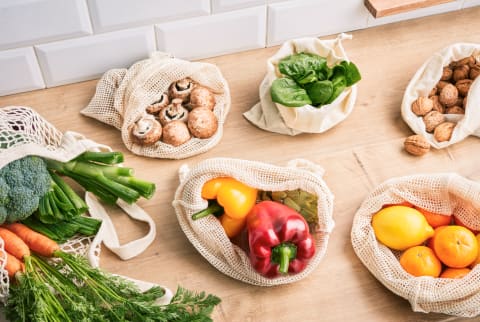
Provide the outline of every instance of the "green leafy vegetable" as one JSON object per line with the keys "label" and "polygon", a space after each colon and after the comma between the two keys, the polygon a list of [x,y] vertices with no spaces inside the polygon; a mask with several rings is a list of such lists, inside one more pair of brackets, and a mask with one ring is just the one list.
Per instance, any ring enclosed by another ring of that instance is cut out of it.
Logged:
{"label": "green leafy vegetable", "polygon": [[303,106],[309,104],[313,104],[306,90],[298,85],[295,81],[289,78],[279,78],[274,80],[271,87],[271,92],[272,100],[283,105],[291,107],[296,107]]}
{"label": "green leafy vegetable", "polygon": [[332,95],[334,89],[331,81],[324,80],[322,81],[318,81],[306,85],[307,92],[312,101],[313,105],[323,105],[329,100]]}
{"label": "green leafy vegetable", "polygon": [[280,61],[278,66],[281,73],[291,78],[301,85],[310,83],[316,81],[318,78],[317,74],[320,74],[327,68],[326,59],[318,55],[307,53],[300,53],[285,57]]}

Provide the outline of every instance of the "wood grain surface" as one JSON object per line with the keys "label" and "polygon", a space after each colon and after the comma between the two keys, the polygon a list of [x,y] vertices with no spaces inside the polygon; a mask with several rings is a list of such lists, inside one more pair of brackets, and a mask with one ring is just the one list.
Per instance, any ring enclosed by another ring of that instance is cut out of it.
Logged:
{"label": "wood grain surface", "polygon": [[[408,302],[389,291],[370,274],[353,252],[350,239],[352,219],[360,204],[374,187],[389,178],[410,174],[454,171],[468,178],[480,181],[480,138],[470,137],[448,149],[431,151],[423,157],[412,157],[403,150],[403,140],[412,133],[399,114],[404,91],[410,79],[427,58],[437,51],[456,42],[480,42],[480,6],[466,10],[397,23],[353,32],[353,40],[343,43],[349,58],[357,64],[362,73],[355,109],[347,119],[324,134],[304,134],[292,137],[266,132],[251,125],[242,115],[258,101],[258,89],[266,70],[266,60],[277,51],[278,47],[255,50],[204,60],[217,65],[221,69],[231,88],[232,106],[225,125],[224,135],[220,143],[210,151],[185,160],[171,160],[151,159],[134,155],[124,147],[118,130],[80,115],[79,111],[86,106],[95,92],[96,80],[15,95],[0,97],[0,106],[21,105],[32,107],[59,129],[77,131],[100,143],[106,144],[126,154],[125,164],[134,168],[138,177],[152,179],[157,185],[157,192],[153,199],[139,203],[154,219],[157,226],[157,237],[153,244],[139,256],[127,261],[122,261],[106,249],[102,250],[101,267],[111,272],[164,285],[174,290],[179,285],[194,290],[211,292],[222,298],[222,302],[213,313],[214,321],[224,322],[335,321],[367,321],[371,322],[406,321],[464,321],[468,320],[435,313],[426,314],[413,312]],[[179,226],[171,203],[178,183],[178,169],[183,164],[193,165],[210,157],[228,157],[262,161],[277,165],[285,165],[290,159],[305,158],[317,163],[326,169],[324,179],[335,196],[334,217],[336,224],[329,243],[326,256],[314,272],[306,278],[293,284],[269,288],[255,287],[227,277],[210,265],[191,245]],[[118,230],[121,241],[126,242],[145,233],[146,227],[130,220],[117,209],[112,208],[112,218]]]}
{"label": "wood grain surface", "polygon": [[450,2],[454,2],[456,0],[364,0],[365,5],[373,17],[378,18],[386,16],[398,14],[423,8],[437,5]]}

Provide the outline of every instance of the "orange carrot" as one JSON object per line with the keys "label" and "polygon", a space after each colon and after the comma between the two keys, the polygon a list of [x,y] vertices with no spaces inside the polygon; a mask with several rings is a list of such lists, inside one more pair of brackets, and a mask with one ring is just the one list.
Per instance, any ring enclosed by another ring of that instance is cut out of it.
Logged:
{"label": "orange carrot", "polygon": [[54,241],[46,236],[39,233],[20,223],[13,223],[5,225],[7,229],[14,233],[24,241],[32,251],[42,256],[49,257],[53,256],[55,251],[60,249],[59,245]]}
{"label": "orange carrot", "polygon": [[27,244],[18,236],[13,232],[5,228],[0,227],[0,237],[4,242],[4,247],[6,251],[21,261],[25,256],[30,256],[30,250]]}
{"label": "orange carrot", "polygon": [[24,266],[22,262],[14,256],[10,254],[7,252],[5,252],[6,256],[6,260],[5,267],[4,267],[7,272],[10,279],[14,278],[15,274],[20,271],[24,271]]}

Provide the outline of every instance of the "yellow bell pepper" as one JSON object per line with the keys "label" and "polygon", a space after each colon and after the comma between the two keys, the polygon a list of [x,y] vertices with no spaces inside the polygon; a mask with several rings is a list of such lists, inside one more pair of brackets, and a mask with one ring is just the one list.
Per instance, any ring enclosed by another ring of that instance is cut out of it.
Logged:
{"label": "yellow bell pepper", "polygon": [[192,219],[196,220],[210,214],[221,215],[219,219],[228,237],[231,238],[239,234],[244,227],[246,222],[246,217],[256,202],[257,196],[257,189],[248,186],[231,177],[220,177],[209,180],[202,186],[202,198],[209,200],[209,207],[199,212],[192,215]]}

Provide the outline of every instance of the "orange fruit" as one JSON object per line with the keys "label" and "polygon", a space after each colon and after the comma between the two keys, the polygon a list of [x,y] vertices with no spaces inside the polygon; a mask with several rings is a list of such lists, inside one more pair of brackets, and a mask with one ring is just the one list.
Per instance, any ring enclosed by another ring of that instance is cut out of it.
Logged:
{"label": "orange fruit", "polygon": [[438,233],[441,230],[448,226],[444,225],[446,226],[440,226],[434,229],[434,234],[431,238],[427,240],[427,244],[426,245],[433,250],[434,249],[433,245],[435,237]]}
{"label": "orange fruit", "polygon": [[468,266],[474,262],[478,254],[478,243],[476,237],[471,231],[464,227],[456,225],[450,225],[438,231],[433,242],[433,249],[438,258],[447,266],[453,268],[463,268]]}
{"label": "orange fruit", "polygon": [[415,206],[414,208],[421,212],[425,217],[430,226],[434,228],[441,226],[448,225],[451,223],[452,217],[451,215],[446,215],[434,213],[421,208]]}
{"label": "orange fruit", "polygon": [[470,230],[475,234],[477,234],[480,232],[478,231],[473,229],[465,225],[460,219],[455,216],[453,216],[453,221],[455,225],[461,226],[466,228]]}
{"label": "orange fruit", "polygon": [[480,234],[477,234],[476,236],[477,242],[479,246],[479,248],[476,259],[475,258],[474,262],[469,266],[473,269],[474,266],[480,263]]}
{"label": "orange fruit", "polygon": [[433,251],[433,250],[425,246],[415,246],[408,249],[401,255],[400,260],[400,265],[409,273],[414,276],[428,276],[437,277],[440,275],[442,268],[442,264]]}
{"label": "orange fruit", "polygon": [[440,275],[439,277],[444,278],[461,278],[468,274],[471,270],[468,268],[446,268]]}

